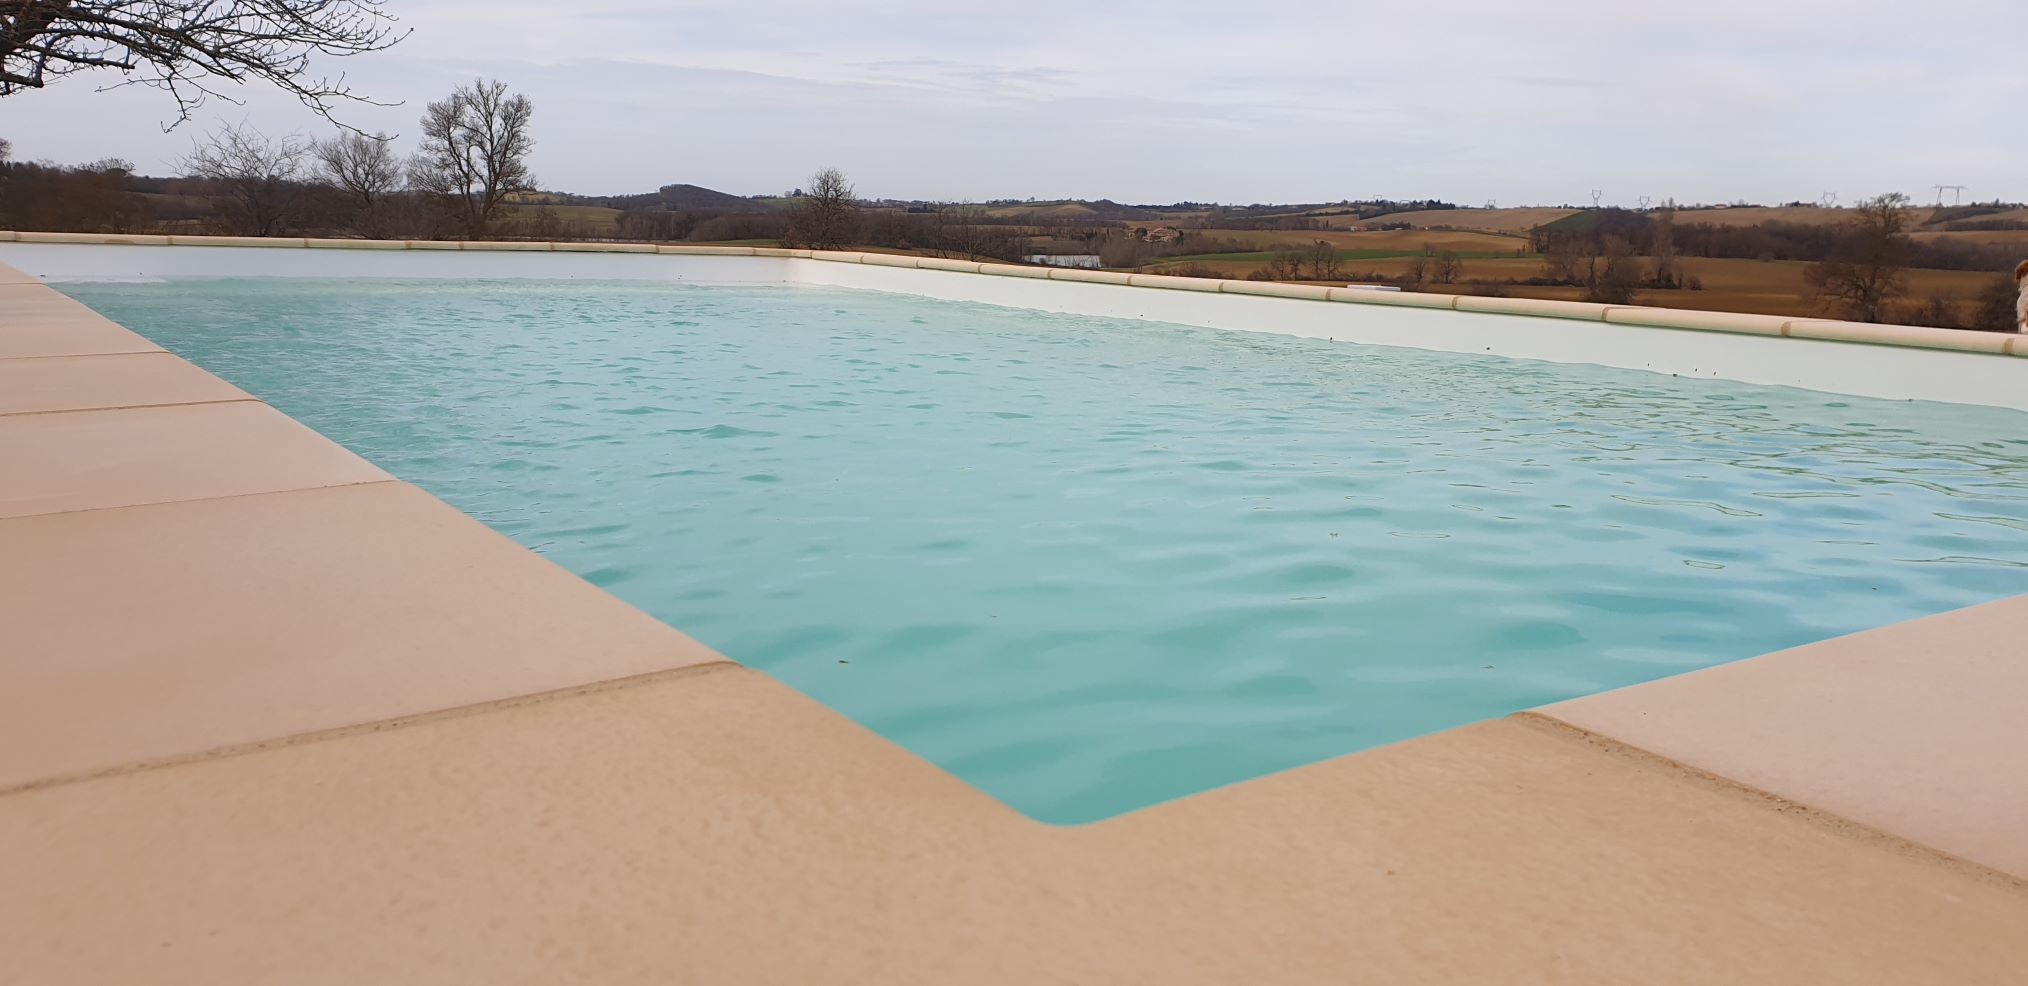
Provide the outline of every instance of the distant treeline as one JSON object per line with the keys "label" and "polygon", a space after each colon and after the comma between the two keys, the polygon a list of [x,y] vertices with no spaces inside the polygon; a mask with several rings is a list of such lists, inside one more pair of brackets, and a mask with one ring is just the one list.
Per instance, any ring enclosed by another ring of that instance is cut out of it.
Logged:
{"label": "distant treeline", "polygon": [[[1772,220],[1749,226],[1674,222],[1668,224],[1675,255],[1706,258],[1822,262],[1838,254],[1851,234],[1845,227],[1831,224],[1809,224]],[[1548,254],[1560,240],[1574,239],[1581,245],[1602,249],[1611,237],[1627,242],[1635,254],[1652,255],[1662,226],[1655,213],[1639,213],[1619,208],[1574,215],[1530,231],[1531,250]],[[2019,260],[2019,247],[1944,240],[1909,240],[1906,266],[1936,269],[1990,272],[2010,271]]]}
{"label": "distant treeline", "polygon": [[[254,190],[200,178],[138,176],[127,161],[109,160],[74,166],[0,160],[0,229],[121,233],[168,232],[263,235],[317,235],[434,240],[460,235],[460,230],[420,192],[392,189],[374,203],[370,223],[363,222],[359,203],[339,187],[307,177],[275,179]],[[782,241],[790,238],[795,209],[689,186],[670,186],[649,195],[604,198],[546,195],[520,204],[493,226],[490,236],[508,239],[682,241]],[[1018,219],[990,216],[977,207],[946,207],[924,210],[854,209],[846,240],[864,246],[1010,260],[1023,257],[1028,229]],[[579,207],[610,201],[623,210],[610,222],[583,219]]]}

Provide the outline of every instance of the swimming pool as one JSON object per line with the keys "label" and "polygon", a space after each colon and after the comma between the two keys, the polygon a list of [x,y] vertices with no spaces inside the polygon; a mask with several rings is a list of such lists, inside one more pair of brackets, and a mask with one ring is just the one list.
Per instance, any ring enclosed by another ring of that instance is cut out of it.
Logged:
{"label": "swimming pool", "polygon": [[1060,315],[836,289],[520,281],[261,280],[61,285],[67,291],[723,652],[778,676],[1039,819],[1070,823],[1475,719],[2028,589],[2028,414],[1991,408],[1872,400],[1639,373]]}

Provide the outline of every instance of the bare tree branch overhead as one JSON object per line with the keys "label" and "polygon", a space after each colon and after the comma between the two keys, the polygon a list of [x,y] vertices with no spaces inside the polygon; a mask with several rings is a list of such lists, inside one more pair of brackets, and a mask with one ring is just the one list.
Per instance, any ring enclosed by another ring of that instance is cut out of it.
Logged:
{"label": "bare tree branch overhead", "polygon": [[408,36],[385,10],[383,0],[0,0],[0,97],[43,87],[66,76],[95,69],[117,69],[123,77],[101,89],[137,85],[164,90],[175,101],[176,115],[169,128],[183,122],[210,97],[240,102],[225,89],[230,84],[267,83],[289,93],[328,120],[334,104],[349,101],[384,105],[352,90],[343,74],[334,77],[311,74],[313,56],[342,57],[386,49]]}

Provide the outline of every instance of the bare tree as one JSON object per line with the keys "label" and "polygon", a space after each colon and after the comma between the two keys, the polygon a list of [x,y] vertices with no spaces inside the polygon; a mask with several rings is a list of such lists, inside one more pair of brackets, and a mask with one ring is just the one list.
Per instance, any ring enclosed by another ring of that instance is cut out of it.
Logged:
{"label": "bare tree", "polygon": [[812,176],[805,194],[798,200],[785,241],[795,245],[818,249],[837,249],[851,243],[858,218],[858,208],[853,197],[854,189],[842,171],[836,168],[824,168]]}
{"label": "bare tree", "polygon": [[118,69],[124,77],[104,88],[139,85],[168,91],[178,110],[171,127],[190,118],[192,111],[214,96],[238,103],[222,87],[256,80],[278,87],[328,119],[334,101],[373,102],[351,90],[344,79],[309,75],[311,56],[349,56],[388,48],[406,36],[383,9],[383,0],[7,0],[0,4],[0,96],[43,87],[55,79],[94,69]]}
{"label": "bare tree", "polygon": [[1320,240],[1314,244],[1309,253],[1309,261],[1312,278],[1318,280],[1336,280],[1340,275],[1341,262],[1336,246],[1330,242]]}
{"label": "bare tree", "polygon": [[454,218],[468,239],[483,239],[497,219],[508,194],[532,189],[535,183],[526,160],[534,145],[528,130],[533,104],[522,94],[509,94],[503,82],[480,79],[469,86],[459,85],[447,99],[429,103],[422,119],[422,147],[410,170],[411,185],[435,198]]}
{"label": "bare tree", "polygon": [[1576,284],[1580,282],[1578,267],[1580,260],[1580,244],[1576,236],[1561,231],[1544,235],[1542,246],[1544,264],[1541,277],[1559,284]]}
{"label": "bare tree", "polygon": [[1430,280],[1435,283],[1448,284],[1455,284],[1462,273],[1462,260],[1456,252],[1445,250],[1438,255],[1430,270]]}
{"label": "bare tree", "polygon": [[1925,301],[1908,312],[1905,318],[1908,324],[1931,327],[1956,329],[1964,327],[1962,313],[1956,297],[1941,291],[1931,293]]}
{"label": "bare tree", "polygon": [[329,139],[314,142],[311,147],[316,178],[335,188],[345,199],[351,227],[366,238],[381,238],[387,234],[389,198],[403,187],[404,165],[394,156],[386,134],[368,136],[345,131]]}
{"label": "bare tree", "polygon": [[1409,291],[1419,291],[1428,278],[1431,264],[1430,258],[1425,255],[1412,258],[1407,265],[1401,279],[1403,288]]}
{"label": "bare tree", "polygon": [[[1147,244],[1133,236],[1130,231],[1122,231],[1121,235],[1108,237],[1100,242],[1097,251],[1100,266],[1107,269],[1136,268],[1144,266],[1152,260],[1152,251]],[[792,218],[789,238],[795,240],[801,238],[797,225],[801,215]]]}
{"label": "bare tree", "polygon": [[1613,234],[1605,234],[1587,255],[1584,300],[1608,304],[1628,304],[1633,301],[1641,280],[1641,267],[1632,244],[1626,238]]}
{"label": "bare tree", "polygon": [[1974,297],[1974,314],[1970,323],[1965,327],[1989,331],[2010,332],[2023,331],[2019,309],[2022,290],[2012,278],[2002,275],[1988,282]]}
{"label": "bare tree", "polygon": [[[1132,230],[1124,235],[1116,235],[1099,242],[1099,266],[1113,270],[1120,268],[1139,268],[1154,259],[1154,252],[1148,249],[1148,244],[1134,238]],[[806,241],[805,234],[796,224],[801,223],[802,215],[793,215],[789,220],[789,233],[782,238],[786,241]]]}
{"label": "bare tree", "polygon": [[1246,275],[1248,280],[1265,281],[1294,281],[1304,279],[1304,267],[1311,262],[1312,254],[1309,249],[1285,249],[1272,254],[1265,266]]}
{"label": "bare tree", "polygon": [[932,217],[934,248],[940,256],[979,260],[993,259],[1016,260],[1023,256],[1022,238],[1007,228],[988,223],[985,208],[975,205],[957,205],[940,208]]}
{"label": "bare tree", "polygon": [[551,204],[544,202],[530,215],[525,215],[517,222],[522,235],[530,239],[541,241],[558,241],[566,238],[566,230],[562,219]]}
{"label": "bare tree", "polygon": [[1669,198],[1655,214],[1650,251],[1653,263],[1652,285],[1659,288],[1675,288],[1681,283],[1674,234],[1675,201]]}
{"label": "bare tree", "polygon": [[1818,302],[1857,322],[1879,322],[1885,317],[1891,302],[1906,292],[1904,273],[1914,243],[1908,233],[1912,223],[1905,194],[1888,193],[1860,202],[1842,228],[1841,240],[1832,256],[1805,270],[1805,279]]}
{"label": "bare tree", "polygon": [[154,221],[151,202],[130,190],[133,164],[119,159],[106,159],[92,163],[67,167],[43,163],[10,165],[0,172],[0,226],[19,230],[97,232],[131,232],[147,228]]}
{"label": "bare tree", "polygon": [[243,235],[268,236],[279,234],[291,219],[302,195],[301,181],[309,146],[302,137],[292,134],[273,139],[247,123],[222,127],[194,144],[192,152],[180,164],[185,176],[214,183],[230,202],[227,213],[234,231]]}

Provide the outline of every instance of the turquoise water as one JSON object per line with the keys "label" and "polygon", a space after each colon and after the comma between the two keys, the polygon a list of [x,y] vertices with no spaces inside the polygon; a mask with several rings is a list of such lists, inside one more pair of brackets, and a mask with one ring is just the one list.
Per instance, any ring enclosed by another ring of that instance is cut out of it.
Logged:
{"label": "turquoise water", "polygon": [[831,289],[700,287],[633,283],[204,280],[157,284],[69,284],[64,289],[737,660],[767,671],[1039,819],[1086,821],[1239,779],[1531,706],[2028,590],[2028,414],[1986,408],[1870,400],[1640,373],[1048,314]]}

